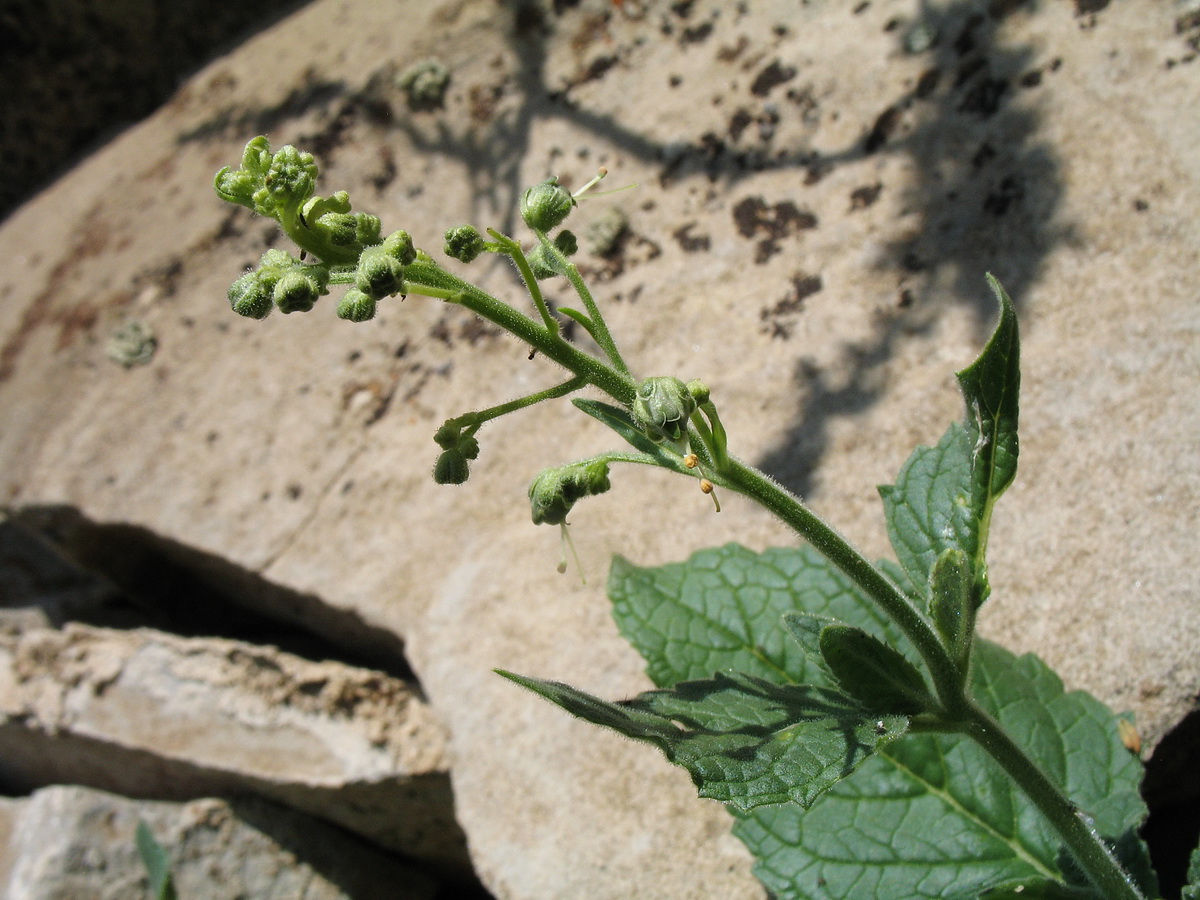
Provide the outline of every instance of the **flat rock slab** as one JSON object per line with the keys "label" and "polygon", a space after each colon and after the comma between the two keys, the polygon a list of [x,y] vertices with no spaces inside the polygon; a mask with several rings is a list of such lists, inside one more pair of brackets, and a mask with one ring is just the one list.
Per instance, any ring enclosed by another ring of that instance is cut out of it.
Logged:
{"label": "flat rock slab", "polygon": [[184,639],[145,629],[115,631],[70,624],[63,631],[41,629],[0,638],[0,767],[6,784],[26,787],[56,782],[82,783],[134,796],[157,798],[257,794],[332,821],[389,849],[451,868],[466,866],[464,841],[453,817],[444,732],[429,709],[403,681],[332,662],[312,663],[268,647],[215,639]]}
{"label": "flat rock slab", "polygon": [[428,876],[322,822],[263,801],[241,800],[232,803],[209,798],[183,803],[137,801],[78,786],[57,786],[41,789],[28,798],[0,800],[0,888],[7,900],[63,900],[86,897],[96,900],[120,900],[150,896],[146,867],[138,852],[135,834],[142,821],[169,857],[169,866],[178,896],[222,900],[414,900],[434,898],[440,885]]}
{"label": "flat rock slab", "polygon": [[[485,427],[471,483],[455,489],[430,484],[434,431],[444,419],[548,386],[559,375],[457,310],[413,296],[360,327],[337,321],[325,301],[310,315],[238,321],[224,301],[226,286],[279,239],[267,223],[214,202],[210,179],[259,131],[318,153],[325,194],[340,189],[437,256],[445,227],[466,222],[512,230],[519,191],[553,172],[574,188],[605,164],[612,184],[639,188],[584,204],[577,213],[583,266],[635,371],[706,379],[731,434],[731,449],[792,486],[873,557],[888,553],[875,484],[890,482],[915,443],[933,443],[962,409],[951,374],[979,351],[995,312],[982,273],[994,271],[1017,301],[1023,332],[1022,472],[992,522],[991,598],[981,628],[1017,651],[1037,650],[1075,687],[1136,713],[1148,747],[1192,708],[1200,683],[1196,511],[1200,506],[1200,312],[1193,289],[1200,258],[1200,117],[1194,28],[1177,29],[1177,5],[1134,0],[1087,13],[1084,4],[815,2],[559,4],[562,13],[481,3],[318,0],[199,72],[159,114],[117,139],[11,217],[0,230],[7,265],[0,278],[0,496],[11,505],[69,504],[97,522],[130,522],[399,634],[430,701],[449,728],[456,804],[479,874],[498,898],[762,897],[721,807],[704,801],[652,751],[580,724],[492,675],[493,667],[567,681],[606,697],[628,696],[649,684],[609,619],[602,575],[613,552],[658,564],[731,539],[758,548],[791,541],[764,513],[729,496],[720,515],[690,486],[653,472],[617,472],[612,492],[580,506],[571,519],[589,583],[555,574],[558,534],[529,526],[525,488],[540,468],[607,449],[612,439],[565,404],[549,404]],[[410,63],[432,55],[452,73],[442,109],[410,111],[395,79]],[[477,261],[471,275],[500,296],[521,298],[510,268]],[[319,630],[320,608],[302,613]]]}

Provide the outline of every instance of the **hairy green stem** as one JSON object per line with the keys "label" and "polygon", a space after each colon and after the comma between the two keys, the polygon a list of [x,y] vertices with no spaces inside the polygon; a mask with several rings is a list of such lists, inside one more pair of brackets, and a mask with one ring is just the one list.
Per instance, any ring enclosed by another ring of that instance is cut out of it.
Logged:
{"label": "hairy green stem", "polygon": [[469,283],[458,278],[431,261],[416,261],[405,268],[406,285],[410,293],[452,299],[522,340],[543,355],[579,376],[625,406],[630,406],[635,396],[635,385],[631,376],[617,371],[612,367],[566,342],[533,319]]}
{"label": "hairy green stem", "polygon": [[583,302],[593,326],[589,331],[605,354],[619,373],[627,377],[631,376],[630,370],[622,357],[599,308],[577,268],[543,232],[534,231],[544,250],[557,264],[561,268]]}
{"label": "hairy green stem", "polygon": [[512,258],[519,271],[529,293],[548,331],[557,336],[559,332],[559,322],[551,313],[538,284],[537,280],[518,241],[489,228],[488,233],[495,239],[501,251]]}
{"label": "hairy green stem", "polygon": [[1025,753],[990,715],[972,701],[967,700],[962,731],[974,740],[1001,766],[1057,831],[1071,855],[1095,888],[1108,900],[1145,900],[1144,896],[1129,877],[1084,813],[1064,793]]}
{"label": "hairy green stem", "polygon": [[486,422],[512,412],[517,411],[547,400],[559,398],[574,392],[585,386],[588,380],[583,376],[576,376],[562,383],[541,391],[481,410],[466,413],[447,422],[462,428],[469,428],[473,432]]}
{"label": "hairy green stem", "polygon": [[962,691],[959,672],[931,626],[910,600],[889,581],[845,539],[811,511],[797,498],[763,473],[730,456],[726,464],[718,469],[720,483],[753,499],[788,525],[812,545],[857,585],[896,623],[915,646],[928,668],[945,715],[952,719],[959,718],[966,701]]}

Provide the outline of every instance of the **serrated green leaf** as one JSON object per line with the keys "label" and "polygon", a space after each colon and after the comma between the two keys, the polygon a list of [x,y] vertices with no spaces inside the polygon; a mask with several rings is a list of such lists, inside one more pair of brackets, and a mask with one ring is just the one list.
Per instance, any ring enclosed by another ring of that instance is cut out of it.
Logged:
{"label": "serrated green leaf", "polygon": [[929,599],[928,578],[937,559],[946,549],[960,549],[974,560],[979,548],[979,517],[972,508],[972,442],[967,428],[957,422],[951,425],[935,447],[920,446],[911,454],[898,475],[894,485],[878,487],[884,506],[890,540],[910,584],[920,597]]}
{"label": "serrated green leaf", "polygon": [[929,709],[931,699],[925,682],[919,671],[898,652],[862,630],[845,624],[838,623],[825,626],[819,637],[820,652],[838,684],[846,693],[872,711],[913,715]]}
{"label": "serrated green leaf", "polygon": [[802,683],[834,687],[821,662],[811,661],[782,625],[785,613],[802,612],[854,624],[898,647],[909,648],[905,638],[849,580],[811,547],[776,549],[759,554],[735,544],[696,552],[688,561],[656,567],[639,567],[618,556],[613,559],[607,586],[616,622],[623,635],[646,658],[648,675],[659,687],[669,687],[681,681],[704,678],[719,670],[741,671],[779,683]]}
{"label": "serrated green leaf", "polygon": [[610,703],[563,684],[499,673],[537,693],[575,715],[659,747],[671,761],[688,769],[702,797],[717,799],[745,811],[761,805],[793,802],[805,808],[824,792],[857,769],[872,753],[906,733],[907,719],[902,716],[875,716],[839,692],[802,685],[781,685],[740,673],[719,674],[708,680],[683,682],[670,691],[650,691],[630,701]]}
{"label": "serrated green leaf", "polygon": [[817,616],[804,613],[786,613],[783,619],[784,625],[790,635],[800,646],[805,655],[807,662],[815,664],[820,670],[828,675],[830,685],[835,683],[833,674],[822,654],[820,643],[821,634],[828,625],[839,624],[835,619],[824,616]]}
{"label": "serrated green leaf", "polygon": [[[1052,831],[994,763],[965,738],[911,734],[869,759],[853,777],[841,782],[806,811],[794,804],[760,808],[742,817],[735,829],[760,860],[757,872],[778,898],[975,898],[981,890],[1006,886],[1043,890],[1045,897],[1067,897],[1063,858]],[[877,611],[811,548],[771,550],[761,554],[732,545],[698,553],[686,562],[644,569],[615,560],[609,585],[617,623],[647,660],[649,673],[659,685],[703,677],[720,668],[742,669],[773,681],[809,681],[829,685],[828,677],[777,624],[786,613],[831,617],[867,630],[896,645],[896,636],[879,623]],[[1085,810],[1094,814],[1101,835],[1122,836],[1117,855],[1148,884],[1148,860],[1133,831],[1146,813],[1137,791],[1142,767],[1119,740],[1115,715],[1084,693],[1064,693],[1059,679],[1035,657],[1016,658],[998,647],[979,640],[972,675],[977,698]]]}
{"label": "serrated green leaf", "polygon": [[1020,376],[1019,361],[1019,331],[1014,307],[1006,292],[996,279],[988,273],[987,281],[1000,307],[999,321],[988,343],[978,358],[969,366],[956,374],[968,407],[968,421],[977,438],[975,453],[976,508],[982,509],[984,504],[990,505],[1011,483],[1016,473],[1018,453],[1018,423]]}
{"label": "serrated green leaf", "polygon": [[148,874],[151,893],[155,900],[176,900],[176,894],[170,870],[169,855],[156,839],[145,821],[139,821],[136,829],[135,838],[137,847]]}
{"label": "serrated green leaf", "polygon": [[880,487],[891,542],[910,584],[922,598],[929,599],[928,579],[935,561],[946,549],[961,549],[972,563],[974,607],[981,606],[988,594],[986,547],[993,505],[1015,477],[1018,453],[1019,337],[1013,304],[994,277],[987,277],[1000,305],[1000,319],[990,339],[977,359],[957,375],[967,406],[966,424],[953,424],[935,447],[918,447],[904,464],[894,485]]}
{"label": "serrated green leaf", "polygon": [[[735,830],[759,860],[755,873],[780,900],[846,897],[973,898],[987,888],[1055,881],[1062,888],[1046,897],[1080,897],[1065,891],[1070,880],[1055,833],[985,753],[966,738],[940,735],[911,735],[866,762],[855,777],[839,784],[805,812],[789,804],[741,814]],[[1114,713],[1083,692],[1064,693],[1056,675],[1032,654],[1018,658],[988,641],[977,642],[973,682],[976,698],[1081,807],[1093,814],[1098,832],[1115,841],[1127,867],[1149,878],[1144,849],[1133,833],[1146,814],[1138,792],[1142,765],[1120,742]]]}

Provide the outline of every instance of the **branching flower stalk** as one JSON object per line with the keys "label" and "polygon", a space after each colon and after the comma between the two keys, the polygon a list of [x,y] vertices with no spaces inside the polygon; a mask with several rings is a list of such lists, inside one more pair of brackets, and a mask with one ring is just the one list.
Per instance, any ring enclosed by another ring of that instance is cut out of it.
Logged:
{"label": "branching flower stalk", "polygon": [[[969,695],[975,612],[989,594],[984,552],[993,503],[1013,479],[1016,457],[1017,331],[1012,305],[1000,285],[988,276],[1001,308],[1000,325],[980,360],[958,375],[969,404],[968,420],[958,437],[966,467],[960,504],[975,512],[957,541],[933,547],[907,583],[871,563],[783,486],[728,453],[728,437],[705,384],[664,375],[635,379],[577,267],[570,261],[578,242],[562,225],[578,201],[552,177],[524,192],[519,213],[535,239],[529,252],[513,237],[464,225],[446,231],[445,254],[466,264],[486,252],[510,257],[525,284],[533,308],[531,316],[448,271],[400,231],[382,237],[378,218],[353,211],[344,191],[325,199],[315,195],[317,168],[311,155],[286,146],[272,154],[265,136],[248,143],[240,169],[218,172],[214,186],[221,197],[273,218],[303,252],[300,258],[270,249],[259,268],[237,280],[228,294],[233,310],[260,319],[276,307],[285,313],[309,310],[332,286],[349,285],[336,314],[351,321],[369,320],[385,298],[420,295],[460,305],[514,335],[535,353],[570,371],[571,378],[528,396],[447,419],[434,437],[441,451],[433,474],[439,483],[463,484],[480,449],[477,434],[486,421],[592,386],[613,402],[576,398],[575,405],[616,432],[632,448],[610,452],[543,471],[529,491],[533,522],[564,526],[576,501],[609,490],[611,464],[633,463],[657,466],[696,479],[707,494],[717,488],[744,496],[773,513],[833,564],[903,632],[924,664],[924,675],[898,651],[859,629],[837,623],[790,621],[793,634],[832,673],[837,690],[820,696],[835,697],[837,728],[856,722],[878,751],[907,732],[958,733],[972,738],[1012,777],[1051,824],[1098,896],[1115,900],[1142,900],[1143,895],[1081,811]],[[646,703],[608,704],[562,685],[508,675],[574,713],[660,746],[677,762],[686,755],[675,713],[652,719]],[[549,307],[539,282],[564,277],[578,296],[583,309]],[[700,767],[683,762],[704,792],[745,810],[760,802],[723,794]],[[574,321],[597,343],[603,358],[582,351],[563,336],[563,318]],[[850,770],[827,784],[793,786],[787,795],[806,805]]]}

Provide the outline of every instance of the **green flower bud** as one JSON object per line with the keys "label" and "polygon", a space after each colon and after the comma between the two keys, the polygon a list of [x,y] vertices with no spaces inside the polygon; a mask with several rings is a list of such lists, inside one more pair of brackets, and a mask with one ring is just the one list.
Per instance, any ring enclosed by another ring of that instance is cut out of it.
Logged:
{"label": "green flower bud", "polygon": [[696,400],[682,380],[671,376],[645,378],[639,384],[631,410],[634,420],[647,436],[656,443],[665,440],[677,442],[685,435],[689,417],[696,408]]}
{"label": "green flower bud", "polygon": [[470,225],[464,225],[449,229],[445,233],[444,254],[465,264],[473,262],[485,249],[486,242],[478,230]]}
{"label": "green flower bud", "polygon": [[448,420],[435,432],[434,440],[444,451],[439,456],[434,469],[434,481],[439,484],[462,484],[469,478],[469,461],[477,458],[480,450],[477,439],[472,435],[464,435],[459,425],[452,420]]}
{"label": "green flower bud", "polygon": [[263,205],[278,209],[292,206],[298,209],[314,193],[318,172],[318,168],[311,153],[303,152],[290,145],[286,145],[275,152],[263,181],[263,190],[269,199],[263,198]]}
{"label": "green flower bud", "polygon": [[293,270],[282,275],[276,283],[273,292],[274,303],[285,314],[298,311],[305,312],[310,311],[321,294],[321,288],[316,279],[301,271]]}
{"label": "green flower bud", "polygon": [[315,230],[324,232],[330,243],[336,246],[347,246],[356,243],[358,226],[357,218],[354,214],[346,213],[329,212],[322,215],[315,220]]}
{"label": "green flower bud", "polygon": [[605,459],[587,463],[576,463],[560,467],[547,469],[540,473],[529,488],[533,524],[559,525],[564,523],[568,514],[576,502],[586,496],[597,495],[608,491],[611,485],[608,475],[609,464]]}
{"label": "green flower bud", "polygon": [[338,304],[336,311],[337,316],[342,319],[354,322],[361,322],[369,320],[376,315],[377,300],[354,288],[350,288]]}
{"label": "green flower bud", "polygon": [[710,390],[702,381],[695,379],[687,383],[686,388],[693,398],[698,407],[709,401],[710,397]]}
{"label": "green flower bud", "polygon": [[227,295],[232,308],[237,314],[254,319],[263,319],[270,313],[273,307],[271,290],[263,285],[257,272],[249,272],[234,282],[229,289]]}
{"label": "green flower bud", "polygon": [[463,454],[456,450],[450,449],[442,452],[436,461],[433,475],[435,483],[442,485],[456,485],[465,483],[469,477],[469,462]]}
{"label": "green flower bud", "polygon": [[541,280],[548,279],[556,276],[560,273],[553,268],[551,258],[547,253],[545,247],[539,243],[527,256],[527,260],[536,279]]}
{"label": "green flower bud", "polygon": [[400,261],[385,251],[383,244],[365,248],[359,258],[354,284],[365,294],[377,299],[387,296],[402,293],[404,289],[404,267]]}
{"label": "green flower bud", "polygon": [[576,235],[569,230],[564,229],[555,236],[553,243],[565,257],[569,257],[574,255],[578,249],[578,241]]}
{"label": "green flower bud", "polygon": [[228,201],[255,209],[254,196],[270,166],[273,155],[270,150],[268,139],[264,136],[258,136],[248,142],[244,150],[241,167],[238,171],[231,171],[230,167],[223,168],[215,177],[214,186],[219,196]]}
{"label": "green flower bud", "polygon": [[537,231],[548,232],[562,223],[577,203],[568,191],[559,185],[556,178],[552,177],[524,191],[519,207],[521,216],[529,227]]}
{"label": "green flower bud", "polygon": [[403,265],[407,266],[416,259],[416,251],[411,237],[406,231],[398,230],[389,235],[383,242],[384,252],[396,259]]}
{"label": "green flower bud", "polygon": [[381,223],[378,217],[365,213],[356,213],[356,239],[363,247],[380,243]]}

